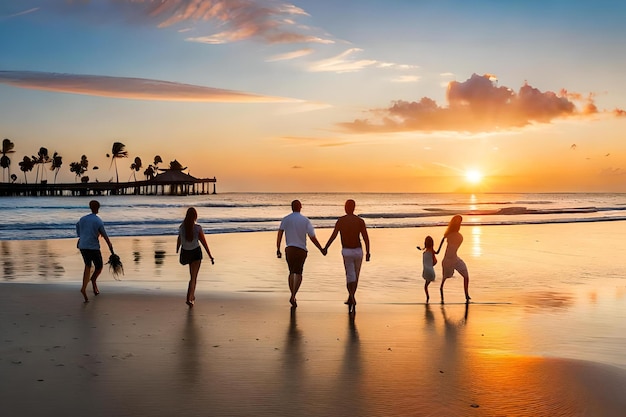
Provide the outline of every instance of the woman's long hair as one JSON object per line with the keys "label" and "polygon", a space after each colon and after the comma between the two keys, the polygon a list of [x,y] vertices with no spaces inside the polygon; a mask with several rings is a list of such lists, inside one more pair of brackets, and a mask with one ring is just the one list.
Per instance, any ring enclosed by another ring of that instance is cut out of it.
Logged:
{"label": "woman's long hair", "polygon": [[185,239],[188,241],[193,241],[193,229],[195,222],[197,219],[197,210],[193,207],[189,207],[186,213],[185,218],[183,222],[185,235]]}
{"label": "woman's long hair", "polygon": [[444,237],[447,237],[449,234],[454,233],[459,231],[462,221],[462,216],[460,215],[456,215],[452,217],[444,234]]}

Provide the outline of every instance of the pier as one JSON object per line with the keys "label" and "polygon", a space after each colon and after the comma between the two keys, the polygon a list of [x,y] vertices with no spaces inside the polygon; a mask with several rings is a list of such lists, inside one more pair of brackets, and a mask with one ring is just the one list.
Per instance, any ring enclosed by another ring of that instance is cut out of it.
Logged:
{"label": "pier", "polygon": [[174,195],[178,196],[191,195],[216,194],[216,178],[196,178],[180,171],[168,170],[148,180],[128,182],[88,182],[53,184],[45,182],[33,184],[0,183],[0,196],[89,196],[112,195]]}

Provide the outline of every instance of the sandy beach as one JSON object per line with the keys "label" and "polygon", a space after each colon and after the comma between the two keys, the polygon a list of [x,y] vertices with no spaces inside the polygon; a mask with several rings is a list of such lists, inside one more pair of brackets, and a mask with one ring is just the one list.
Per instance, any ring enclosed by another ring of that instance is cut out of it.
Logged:
{"label": "sandy beach", "polygon": [[[622,266],[607,264],[606,259],[617,259],[624,232],[615,233],[617,223],[465,228],[466,243],[461,254],[471,270],[473,304],[463,304],[461,279],[446,282],[446,303],[424,304],[419,254],[414,248],[427,233],[437,236],[440,230],[372,229],[372,261],[363,268],[356,315],[348,316],[339,250],[334,245],[327,258],[311,251],[296,311],[289,309],[285,262],[274,258],[275,233],[259,233],[207,236],[217,265],[202,264],[195,308],[185,306],[186,270],[176,262],[173,237],[113,238],[115,247],[125,263],[125,275],[116,282],[106,270],[99,281],[101,295],[84,304],[78,290],[82,265],[73,239],[54,241],[1,241],[3,281],[0,285],[0,375],[0,402],[5,411],[26,416],[56,415],[135,416],[206,415],[227,416],[274,415],[295,416],[622,416],[625,408],[626,361],[623,352],[626,317],[625,288]],[[318,235],[323,242],[331,231],[319,230]]]}

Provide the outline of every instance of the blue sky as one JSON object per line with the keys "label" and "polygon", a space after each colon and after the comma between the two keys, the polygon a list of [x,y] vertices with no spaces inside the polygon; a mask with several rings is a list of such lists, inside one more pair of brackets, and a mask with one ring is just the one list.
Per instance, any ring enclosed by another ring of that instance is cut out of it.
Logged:
{"label": "blue sky", "polygon": [[[24,180],[17,163],[25,155],[35,155],[41,146],[60,153],[64,161],[59,180],[75,181],[68,164],[85,154],[100,170],[86,172],[90,180],[109,181],[114,175],[105,156],[114,141],[122,141],[129,152],[128,166],[139,155],[146,166],[157,153],[167,162],[177,158],[197,177],[217,177],[222,191],[454,191],[472,189],[486,191],[626,191],[626,146],[623,139],[626,86],[621,80],[626,61],[623,18],[626,6],[620,2],[526,1],[311,1],[285,2],[242,0],[236,1],[24,0],[0,1],[0,135],[15,143],[10,170]],[[483,180],[469,185],[466,179],[468,171],[482,172]]]}

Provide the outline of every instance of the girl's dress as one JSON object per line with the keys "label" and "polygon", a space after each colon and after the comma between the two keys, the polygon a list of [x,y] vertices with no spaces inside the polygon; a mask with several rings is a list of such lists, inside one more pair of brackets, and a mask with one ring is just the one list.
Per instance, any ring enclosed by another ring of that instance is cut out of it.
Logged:
{"label": "girl's dress", "polygon": [[435,281],[435,272],[433,262],[433,253],[429,251],[423,251],[423,270],[422,277],[427,281]]}

